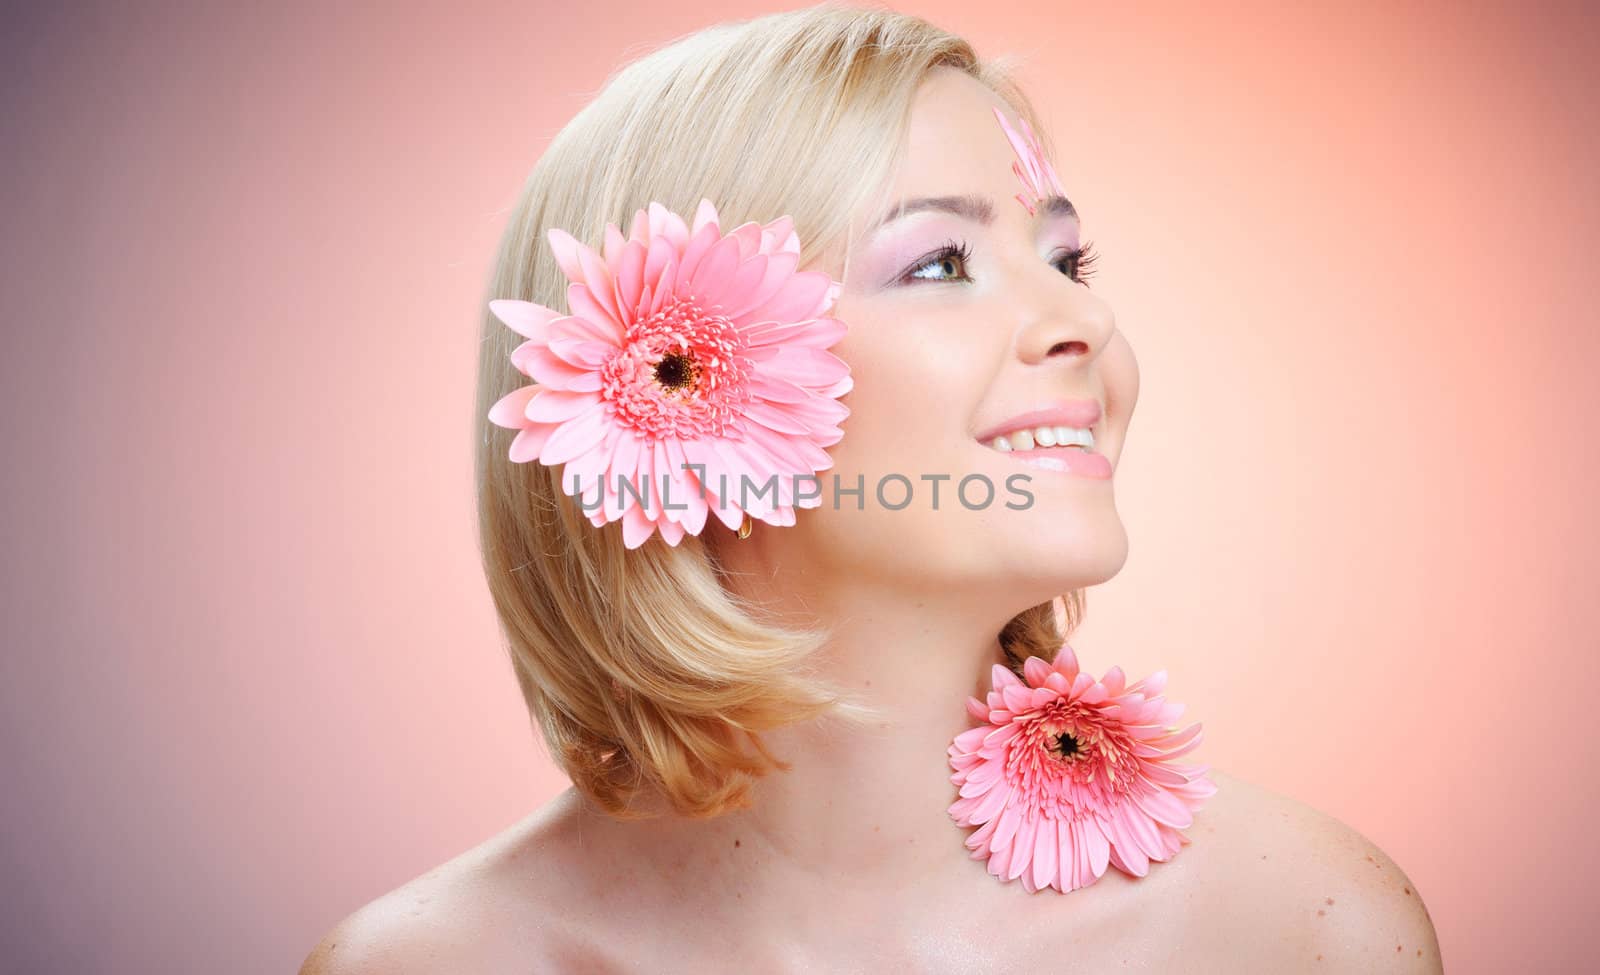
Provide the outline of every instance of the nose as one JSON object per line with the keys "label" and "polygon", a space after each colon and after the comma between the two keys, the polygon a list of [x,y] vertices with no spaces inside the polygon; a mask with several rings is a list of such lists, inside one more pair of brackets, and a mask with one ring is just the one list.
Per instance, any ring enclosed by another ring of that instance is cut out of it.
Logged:
{"label": "nose", "polygon": [[1027,364],[1036,364],[1053,357],[1088,362],[1096,358],[1115,332],[1115,315],[1107,302],[1081,285],[1062,290],[1057,283],[1048,297],[1044,297],[1032,306],[1032,312],[1018,336],[1017,349],[1018,357]]}

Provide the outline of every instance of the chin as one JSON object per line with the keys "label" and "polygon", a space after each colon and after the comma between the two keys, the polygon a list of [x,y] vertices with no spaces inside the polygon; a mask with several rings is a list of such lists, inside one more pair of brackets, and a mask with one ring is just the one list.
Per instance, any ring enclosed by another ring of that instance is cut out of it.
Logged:
{"label": "chin", "polygon": [[1046,593],[1045,599],[1073,590],[1104,583],[1114,577],[1125,564],[1129,549],[1126,531],[1119,518],[1072,519],[1064,516],[1051,523],[1042,524],[1031,520],[1019,527],[996,554],[1005,560],[1004,574],[1015,579],[1018,585]]}

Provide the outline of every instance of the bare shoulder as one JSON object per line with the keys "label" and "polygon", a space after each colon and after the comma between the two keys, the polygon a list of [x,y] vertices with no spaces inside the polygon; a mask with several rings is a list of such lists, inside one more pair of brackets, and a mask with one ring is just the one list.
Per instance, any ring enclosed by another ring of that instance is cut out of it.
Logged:
{"label": "bare shoulder", "polygon": [[1432,920],[1416,886],[1384,851],[1352,827],[1305,804],[1213,769],[1211,775],[1219,790],[1197,814],[1189,833],[1193,837],[1192,866],[1216,882],[1231,918],[1217,929],[1255,933],[1253,944],[1281,961],[1338,972],[1352,970],[1417,974],[1443,972]]}
{"label": "bare shoulder", "polygon": [[563,799],[559,798],[488,840],[361,907],[333,927],[306,957],[299,975],[417,975],[452,972],[558,973],[571,970],[579,944],[559,905],[563,896],[563,878],[545,856]]}

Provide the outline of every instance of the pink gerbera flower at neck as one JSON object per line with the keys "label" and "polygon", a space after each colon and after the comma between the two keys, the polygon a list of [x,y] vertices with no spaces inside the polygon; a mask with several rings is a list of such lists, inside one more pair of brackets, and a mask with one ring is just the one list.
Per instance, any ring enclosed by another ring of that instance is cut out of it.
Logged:
{"label": "pink gerbera flower at neck", "polygon": [[1020,878],[1030,893],[1048,886],[1064,893],[1096,882],[1110,864],[1135,877],[1146,875],[1150,861],[1167,861],[1189,841],[1178,831],[1192,825],[1192,815],[1217,789],[1204,775],[1208,767],[1175,765],[1172,760],[1196,748],[1202,737],[1199,723],[1180,731],[1167,726],[1183,712],[1183,705],[1162,701],[1165,670],[1127,687],[1121,669],[1113,666],[1100,681],[1080,672],[1074,652],[1065,643],[1052,663],[1035,656],[1024,661],[1024,679],[996,664],[987,703],[969,697],[968,714],[984,723],[958,735],[948,751],[960,797],[948,811],[959,825],[980,827],[964,841],[973,858],[987,861],[988,872],[1005,882]]}
{"label": "pink gerbera flower at neck", "polygon": [[714,205],[703,199],[691,225],[658,203],[636,213],[627,239],[616,225],[608,226],[599,255],[558,228],[547,233],[552,253],[569,282],[567,315],[525,300],[491,300],[494,315],[527,339],[512,354],[512,364],[535,382],[504,395],[489,412],[491,422],[519,431],[509,450],[511,461],[562,465],[561,489],[578,498],[596,527],[620,519],[627,548],[636,548],[657,531],[670,545],[702,530],[710,514],[737,530],[746,514],[774,525],[793,525],[796,507],[817,507],[822,493],[801,479],[833,465],[824,448],[838,442],[848,409],[836,400],[852,386],[847,364],[825,350],[845,334],[845,324],[824,314],[837,297],[838,287],[825,273],[797,270],[801,246],[788,216],[765,224],[748,222],[724,234]]}

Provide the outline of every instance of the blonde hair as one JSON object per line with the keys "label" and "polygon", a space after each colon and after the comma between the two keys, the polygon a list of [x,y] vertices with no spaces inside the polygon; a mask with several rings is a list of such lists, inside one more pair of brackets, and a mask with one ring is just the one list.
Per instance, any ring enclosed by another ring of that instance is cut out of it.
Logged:
{"label": "blonde hair", "polygon": [[[636,800],[654,796],[685,816],[712,816],[748,805],[752,779],[790,766],[764,748],[760,732],[824,717],[859,723],[875,715],[810,668],[828,634],[776,625],[723,585],[712,552],[694,535],[673,548],[658,537],[627,551],[616,523],[597,529],[559,487],[557,468],[508,460],[510,432],[483,420],[497,399],[528,380],[508,364],[517,336],[485,311],[476,411],[483,429],[476,456],[481,548],[488,582],[521,689],[554,760],[586,798],[618,819],[644,816]],[[917,87],[936,66],[961,70],[999,93],[1040,131],[1035,114],[1001,67],[980,62],[968,43],[913,16],[830,5],[706,28],[628,65],[556,136],[524,186],[500,247],[489,295],[563,308],[566,282],[545,243],[546,228],[558,227],[595,246],[610,222],[626,227],[633,213],[653,200],[687,216],[703,196],[715,201],[724,227],[790,214],[803,242],[802,265],[847,243],[851,212],[888,184]],[[1020,613],[997,637],[1016,670],[1028,654],[1051,657],[1083,614],[1081,590]]]}

